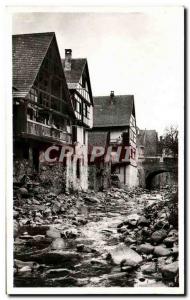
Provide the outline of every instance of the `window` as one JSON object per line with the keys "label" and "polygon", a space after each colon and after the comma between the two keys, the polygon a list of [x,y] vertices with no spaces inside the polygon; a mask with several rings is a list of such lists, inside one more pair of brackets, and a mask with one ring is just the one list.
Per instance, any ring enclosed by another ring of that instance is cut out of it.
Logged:
{"label": "window", "polygon": [[80,159],[78,159],[76,165],[76,175],[79,180],[80,178]]}
{"label": "window", "polygon": [[135,159],[136,154],[136,150],[132,148],[131,149],[131,158],[134,159]]}
{"label": "window", "polygon": [[84,128],[83,130],[83,143],[85,146],[86,142],[86,133]]}

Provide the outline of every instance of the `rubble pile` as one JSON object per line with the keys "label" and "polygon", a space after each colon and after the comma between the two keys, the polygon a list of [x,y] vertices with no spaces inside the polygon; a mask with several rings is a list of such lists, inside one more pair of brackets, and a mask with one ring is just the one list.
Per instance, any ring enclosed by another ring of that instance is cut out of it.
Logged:
{"label": "rubble pile", "polygon": [[49,192],[47,187],[43,187],[37,179],[32,180],[25,176],[22,180],[14,182],[14,260],[15,274],[14,278],[15,286],[150,286],[154,284],[158,286],[178,286],[178,229],[175,214],[177,205],[175,196],[176,190],[170,188],[159,191],[150,192],[141,188],[131,189],[125,188],[115,188],[105,191],[96,193],[92,191],[72,193],[55,193]]}

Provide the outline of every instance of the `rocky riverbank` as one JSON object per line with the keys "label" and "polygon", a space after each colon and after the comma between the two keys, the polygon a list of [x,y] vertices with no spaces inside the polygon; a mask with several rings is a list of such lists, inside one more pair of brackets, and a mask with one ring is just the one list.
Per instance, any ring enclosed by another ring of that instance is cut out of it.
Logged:
{"label": "rocky riverbank", "polygon": [[37,182],[25,178],[21,182],[14,183],[14,285],[19,287],[36,286],[58,287],[67,286],[121,286],[125,287],[132,286],[138,287],[143,286],[178,286],[178,233],[177,210],[177,192],[175,188],[167,188],[163,190],[151,192],[138,188],[131,190],[125,188],[121,189],[113,188],[108,191],[95,193],[91,191],[72,194],[67,193],[59,194],[49,193],[47,188],[42,186]]}

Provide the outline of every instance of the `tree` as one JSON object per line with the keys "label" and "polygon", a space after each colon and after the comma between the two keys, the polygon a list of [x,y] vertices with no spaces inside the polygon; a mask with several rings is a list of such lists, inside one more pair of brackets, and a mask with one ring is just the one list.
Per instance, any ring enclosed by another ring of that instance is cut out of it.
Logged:
{"label": "tree", "polygon": [[167,155],[172,155],[175,159],[178,155],[178,128],[172,125],[170,127],[165,129],[165,133],[163,137],[160,142],[160,144],[162,151],[163,152]]}

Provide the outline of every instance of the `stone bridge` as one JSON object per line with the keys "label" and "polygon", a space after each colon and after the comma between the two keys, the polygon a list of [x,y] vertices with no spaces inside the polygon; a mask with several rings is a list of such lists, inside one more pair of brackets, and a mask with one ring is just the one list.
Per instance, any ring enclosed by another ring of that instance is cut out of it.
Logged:
{"label": "stone bridge", "polygon": [[178,159],[176,158],[166,157],[164,158],[160,156],[156,156],[154,157],[147,157],[141,160],[139,160],[139,170],[141,170],[140,174],[140,180],[142,185],[147,188],[150,189],[152,180],[155,176],[161,173],[168,172],[173,173],[177,182],[178,172]]}

